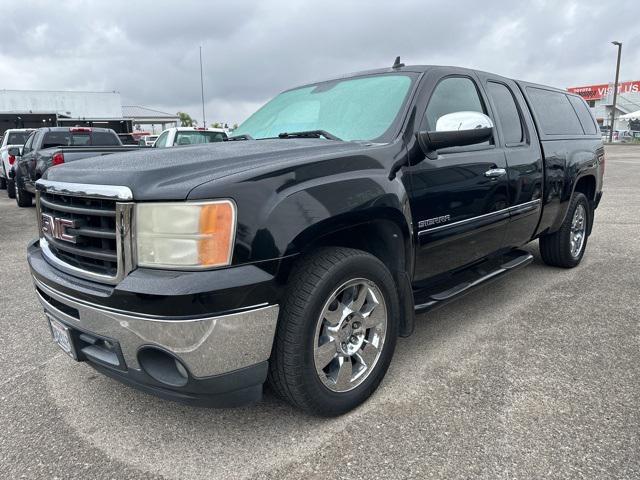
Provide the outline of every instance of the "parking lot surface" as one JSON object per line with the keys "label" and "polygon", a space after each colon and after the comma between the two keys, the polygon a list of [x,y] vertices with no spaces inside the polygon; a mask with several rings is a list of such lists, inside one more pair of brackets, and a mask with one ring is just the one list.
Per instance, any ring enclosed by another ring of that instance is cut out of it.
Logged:
{"label": "parking lot surface", "polygon": [[414,336],[400,340],[387,377],[370,401],[346,416],[331,420],[309,417],[266,393],[263,403],[240,409],[218,410],[187,407],[145,395],[100,375],[86,365],[74,363],[53,344],[29,277],[25,257],[26,242],[36,236],[35,209],[20,209],[0,191],[0,478],[190,479],[405,478],[603,478],[640,478],[640,163],[640,146],[607,147],[604,195],[582,265],[569,271],[544,266],[534,243],[528,247],[535,256],[534,264],[419,319]]}

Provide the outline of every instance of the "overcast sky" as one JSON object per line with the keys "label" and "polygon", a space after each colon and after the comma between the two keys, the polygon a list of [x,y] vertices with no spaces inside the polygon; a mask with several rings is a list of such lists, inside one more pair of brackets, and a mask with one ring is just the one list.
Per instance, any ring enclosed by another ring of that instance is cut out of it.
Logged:
{"label": "overcast sky", "polygon": [[99,2],[0,0],[2,35],[0,42],[0,89],[119,91],[125,104],[137,104],[169,112],[186,111],[201,121],[198,46],[203,47],[207,123],[216,121],[239,122],[279,91],[299,84],[353,71],[390,66],[398,54],[406,64],[443,64],[469,67],[564,88],[614,81],[616,48],[608,42],[615,39],[624,42],[620,80],[640,80],[640,0],[590,1],[447,0],[335,1],[266,0],[252,1],[187,1],[167,2],[103,0]]}

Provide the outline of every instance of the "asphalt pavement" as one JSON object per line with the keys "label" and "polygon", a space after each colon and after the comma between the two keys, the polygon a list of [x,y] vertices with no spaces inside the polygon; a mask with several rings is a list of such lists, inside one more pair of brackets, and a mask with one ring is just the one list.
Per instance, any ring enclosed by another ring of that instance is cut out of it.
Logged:
{"label": "asphalt pavement", "polygon": [[307,416],[267,393],[262,403],[239,409],[216,410],[188,407],[151,397],[104,377],[85,364],[74,363],[53,344],[27,270],[24,247],[36,235],[35,208],[21,209],[0,190],[0,478],[183,479],[394,479],[398,478],[575,479],[640,479],[640,169],[640,146],[607,146],[605,191],[582,265],[569,271],[543,265],[535,242],[528,247],[536,262],[439,310],[419,317],[414,336],[399,340],[394,359],[382,386],[365,405],[342,417],[328,420]]}

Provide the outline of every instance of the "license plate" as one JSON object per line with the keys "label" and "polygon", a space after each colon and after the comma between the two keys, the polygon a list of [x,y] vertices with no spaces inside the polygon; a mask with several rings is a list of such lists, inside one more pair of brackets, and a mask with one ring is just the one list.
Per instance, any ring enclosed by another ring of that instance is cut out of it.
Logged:
{"label": "license plate", "polygon": [[54,340],[62,350],[75,360],[77,358],[75,352],[69,328],[63,324],[52,317],[48,316],[49,321],[51,330],[52,336]]}

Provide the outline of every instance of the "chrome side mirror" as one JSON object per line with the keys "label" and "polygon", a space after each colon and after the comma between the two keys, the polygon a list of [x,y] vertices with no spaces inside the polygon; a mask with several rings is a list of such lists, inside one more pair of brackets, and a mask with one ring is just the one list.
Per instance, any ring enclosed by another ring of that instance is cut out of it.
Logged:
{"label": "chrome side mirror", "polygon": [[436,128],[432,131],[423,131],[418,133],[418,140],[421,147],[427,157],[433,158],[438,149],[459,146],[464,146],[477,144],[485,142],[492,138],[494,125],[491,119],[486,115],[480,112],[468,111],[460,111],[441,116],[436,122]]}

